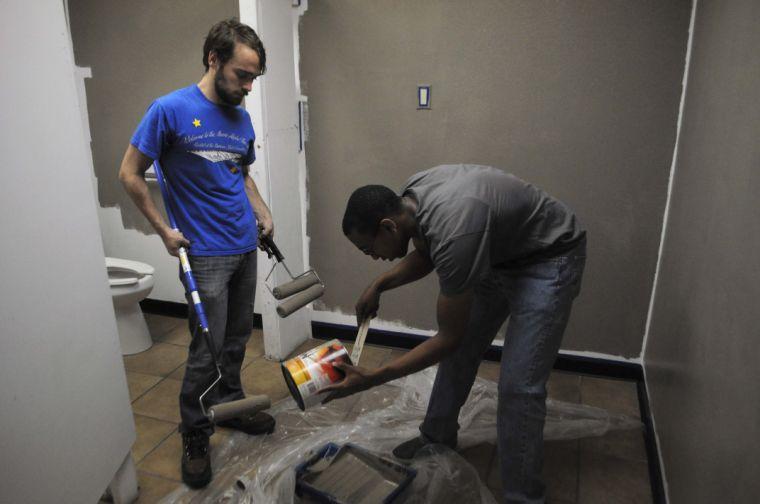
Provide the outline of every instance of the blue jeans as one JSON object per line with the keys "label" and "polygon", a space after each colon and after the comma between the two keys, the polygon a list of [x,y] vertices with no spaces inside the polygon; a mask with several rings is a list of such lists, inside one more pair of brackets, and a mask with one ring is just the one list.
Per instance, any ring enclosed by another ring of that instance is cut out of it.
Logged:
{"label": "blue jeans", "polygon": [[[244,398],[240,375],[246,344],[252,332],[257,263],[257,252],[255,250],[244,254],[223,256],[189,256],[190,262],[198,291],[207,317],[212,342],[220,362],[222,381],[203,398],[205,407],[220,403]],[[186,295],[189,308],[189,326],[192,337],[180,397],[181,432],[200,429],[211,435],[214,427],[203,414],[199,402],[199,397],[217,377],[213,359],[200,329],[199,321],[191,299]],[[180,270],[180,278],[184,285],[184,276]]]}
{"label": "blue jeans", "polygon": [[586,255],[585,242],[563,255],[526,266],[493,270],[476,288],[466,338],[457,351],[440,363],[425,419],[420,428],[422,435],[432,441],[456,447],[459,413],[472,387],[480,361],[503,322],[510,317],[502,354],[500,378],[498,386],[497,436],[505,503],[544,503],[544,486],[541,478],[543,461],[543,430],[546,414],[546,383],[558,353],[573,301],[579,293]]}

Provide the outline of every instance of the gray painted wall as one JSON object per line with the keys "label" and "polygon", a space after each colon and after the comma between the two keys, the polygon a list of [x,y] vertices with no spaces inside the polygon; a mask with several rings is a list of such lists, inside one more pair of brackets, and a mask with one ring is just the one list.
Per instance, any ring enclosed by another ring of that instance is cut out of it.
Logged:
{"label": "gray painted wall", "polygon": [[[217,21],[239,15],[238,0],[176,0],[159,2],[144,0],[126,2],[94,0],[69,0],[70,18],[76,65],[92,68],[92,78],[87,80],[87,97],[95,175],[98,179],[98,193],[100,204],[105,207],[120,206],[125,227],[140,230],[148,234],[154,234],[153,230],[122,188],[117,176],[120,164],[132,134],[150,103],[157,97],[199,81],[203,74],[202,55],[203,42],[210,27]],[[155,201],[161,201],[158,186],[151,188]]]}
{"label": "gray painted wall", "polygon": [[[577,302],[563,348],[639,357],[656,262],[674,142],[689,25],[690,1],[595,1],[581,2],[480,0],[472,2],[430,0],[367,2],[324,0],[310,2],[300,30],[302,87],[309,100],[310,137],[307,146],[310,260],[329,287],[318,308],[351,312],[357,296],[372,277],[389,265],[370,262],[341,235],[340,222],[346,199],[356,186],[381,182],[397,189],[411,173],[442,163],[465,162],[497,165],[546,189],[573,207],[589,231],[589,256],[584,291]],[[383,296],[380,317],[423,329],[434,329],[434,307],[437,282],[432,277]],[[432,111],[416,111],[416,85],[432,84]]]}
{"label": "gray painted wall", "polygon": [[650,396],[672,503],[756,502],[760,491],[757,456],[760,451],[760,398],[758,394],[760,342],[756,304],[760,296],[760,142],[760,4],[754,0],[728,0],[720,2],[698,2],[683,122],[663,254],[654,307],[653,318],[644,358]]}

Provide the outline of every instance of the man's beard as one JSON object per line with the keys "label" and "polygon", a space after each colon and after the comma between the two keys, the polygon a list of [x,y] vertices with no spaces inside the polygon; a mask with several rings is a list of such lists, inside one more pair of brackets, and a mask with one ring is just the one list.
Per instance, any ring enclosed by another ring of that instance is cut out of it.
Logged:
{"label": "man's beard", "polygon": [[216,94],[224,104],[231,106],[239,106],[245,95],[243,92],[238,93],[230,92],[225,88],[226,80],[223,76],[223,71],[224,67],[222,66],[217,72],[214,79],[214,83]]}

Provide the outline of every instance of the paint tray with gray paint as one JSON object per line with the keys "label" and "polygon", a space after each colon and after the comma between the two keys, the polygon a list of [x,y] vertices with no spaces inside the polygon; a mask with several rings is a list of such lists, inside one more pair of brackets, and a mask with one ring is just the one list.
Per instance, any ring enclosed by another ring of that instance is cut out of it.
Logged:
{"label": "paint tray with gray paint", "polygon": [[367,450],[352,444],[339,445],[329,442],[319,450],[317,454],[296,468],[296,492],[300,495],[306,494],[317,501],[336,504],[391,504],[416,475],[416,470],[378,456]]}

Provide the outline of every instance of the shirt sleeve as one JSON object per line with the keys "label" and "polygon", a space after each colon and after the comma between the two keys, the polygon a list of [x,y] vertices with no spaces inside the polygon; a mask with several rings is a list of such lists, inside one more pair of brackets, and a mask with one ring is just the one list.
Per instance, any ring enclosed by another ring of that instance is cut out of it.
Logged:
{"label": "shirt sleeve", "polygon": [[154,160],[160,159],[163,148],[169,133],[169,126],[165,110],[158,101],[154,101],[148,109],[134,133],[131,140],[132,145],[144,154]]}
{"label": "shirt sleeve", "polygon": [[432,258],[438,275],[441,293],[449,296],[459,294],[475,286],[483,275],[490,269],[490,255],[491,223],[489,207],[481,202],[469,202],[459,209],[454,217],[455,223],[453,232],[437,248]]}

